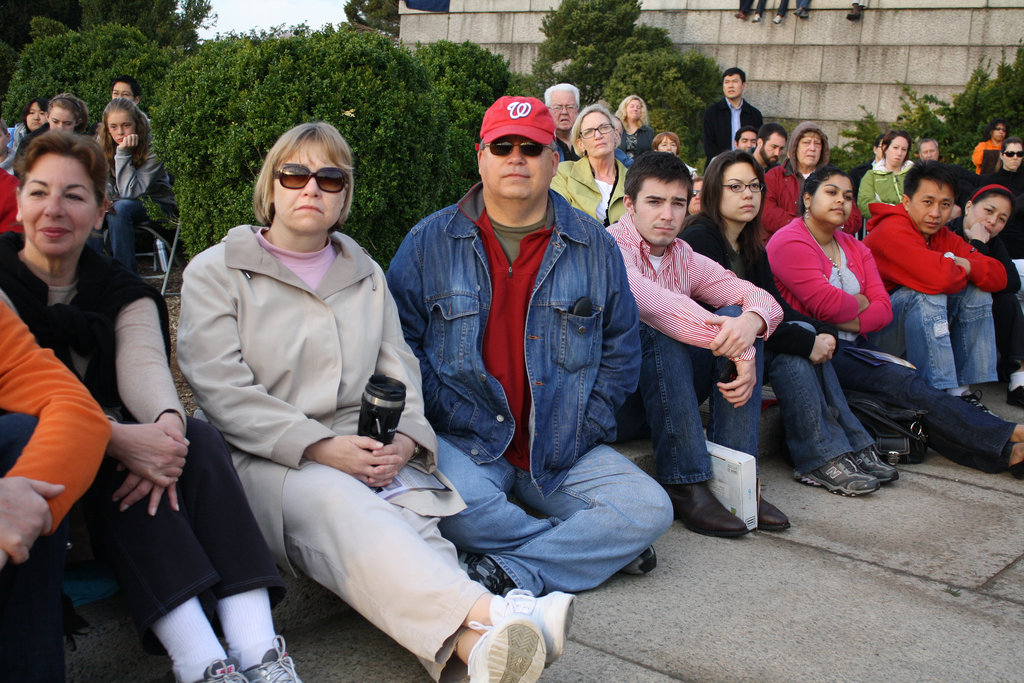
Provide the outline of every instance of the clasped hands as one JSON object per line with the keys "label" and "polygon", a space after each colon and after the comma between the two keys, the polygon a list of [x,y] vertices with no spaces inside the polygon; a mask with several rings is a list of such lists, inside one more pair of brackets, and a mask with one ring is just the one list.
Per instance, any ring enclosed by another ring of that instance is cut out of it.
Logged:
{"label": "clasped hands", "polygon": [[161,498],[166,491],[170,506],[175,512],[179,510],[176,484],[183,471],[189,442],[185,437],[184,425],[178,413],[167,412],[161,415],[153,424],[115,424],[108,449],[108,455],[117,460],[120,468],[127,470],[128,474],[122,484],[112,496],[112,501],[120,503],[119,509],[123,512],[142,499],[149,497],[147,512],[151,516],[155,515]]}
{"label": "clasped hands", "polygon": [[387,486],[402,467],[412,458],[415,448],[415,444],[412,439],[401,433],[396,433],[391,444],[386,445],[371,437],[350,435],[338,436],[321,440],[307,447],[304,453],[306,459],[346,472],[370,487],[380,487]]}

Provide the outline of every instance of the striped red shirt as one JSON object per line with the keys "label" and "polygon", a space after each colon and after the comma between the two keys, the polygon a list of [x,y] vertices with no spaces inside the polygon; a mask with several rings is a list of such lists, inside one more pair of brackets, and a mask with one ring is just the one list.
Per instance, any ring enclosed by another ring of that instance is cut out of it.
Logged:
{"label": "striped red shirt", "polygon": [[[783,319],[783,310],[769,293],[742,279],[709,258],[697,253],[684,241],[677,239],[670,242],[656,272],[649,259],[650,248],[637,231],[630,214],[626,213],[608,229],[618,244],[624,260],[629,284],[638,306],[641,321],[655,329],[685,344],[708,348],[721,328],[708,322],[715,314],[704,308],[700,301],[716,309],[731,305],[740,305],[743,310],[757,313],[766,323],[765,337],[769,336]],[[750,347],[734,360],[750,360],[754,358],[754,347]]]}

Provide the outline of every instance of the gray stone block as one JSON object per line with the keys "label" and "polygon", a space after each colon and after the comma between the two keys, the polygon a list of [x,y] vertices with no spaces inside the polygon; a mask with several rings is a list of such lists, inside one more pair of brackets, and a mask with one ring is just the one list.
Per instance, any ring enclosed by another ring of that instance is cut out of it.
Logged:
{"label": "gray stone block", "polygon": [[543,14],[537,13],[518,13],[513,16],[513,25],[512,38],[515,43],[522,44],[539,44],[546,38],[541,30]]}
{"label": "gray stone block", "polygon": [[905,80],[910,47],[901,45],[879,46],[855,46],[839,45],[826,48],[823,54],[821,80],[827,83],[852,83],[876,81],[881,73],[894,81]]}
{"label": "gray stone block", "polygon": [[451,14],[449,24],[448,39],[456,42],[469,41],[481,44],[490,44],[511,43],[513,35],[513,13],[466,13],[464,14]]}
{"label": "gray stone block", "polygon": [[1011,59],[1015,52],[1017,43],[1024,35],[1024,8],[1018,3],[1015,9],[998,9],[976,10],[971,13],[969,40],[969,45],[1007,46]]}
{"label": "gray stone block", "polygon": [[906,45],[933,45],[937,43],[953,45],[983,44],[973,39],[972,31],[972,11],[964,9],[949,9],[922,11],[916,10],[881,11],[869,8],[860,22],[863,26],[861,41],[863,45],[891,45],[895,43]]}
{"label": "gray stone block", "polygon": [[402,15],[400,27],[400,39],[404,44],[413,45],[418,42],[431,43],[440,40],[448,39],[449,14],[422,13]]}
{"label": "gray stone block", "polygon": [[967,81],[973,68],[977,63],[977,59],[972,60],[968,57],[970,48],[963,46],[915,46],[909,47],[907,74],[903,81],[911,85],[917,84],[963,86]]}

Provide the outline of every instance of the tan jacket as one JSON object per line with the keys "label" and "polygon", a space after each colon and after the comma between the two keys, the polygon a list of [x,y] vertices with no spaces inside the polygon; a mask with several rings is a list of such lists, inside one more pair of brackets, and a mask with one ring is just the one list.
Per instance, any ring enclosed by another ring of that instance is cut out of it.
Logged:
{"label": "tan jacket", "polygon": [[[330,236],[339,254],[315,292],[258,244],[253,225],[233,228],[221,243],[199,254],[186,268],[182,290],[177,353],[180,368],[191,385],[202,416],[220,429],[232,449],[236,466],[261,529],[281,566],[290,566],[285,553],[281,496],[284,479],[290,470],[309,464],[301,457],[306,447],[326,437],[356,434],[362,390],[372,373],[383,373],[407,384],[406,406],[398,428],[428,452],[413,464],[425,471],[435,471],[437,440],[425,417],[418,361],[405,343],[397,311],[380,268],[351,238],[336,232]],[[410,492],[392,501],[425,516],[446,516],[465,508],[460,496],[453,492]]]}
{"label": "tan jacket", "polygon": [[[549,186],[561,195],[574,207],[583,211],[596,219],[596,211],[602,199],[600,190],[596,183],[588,157],[584,157],[576,162],[566,161],[559,164],[557,173]],[[616,160],[617,178],[609,201],[607,220],[603,223],[607,226],[618,221],[625,212],[623,200],[624,194],[624,185],[627,169],[622,163]]]}

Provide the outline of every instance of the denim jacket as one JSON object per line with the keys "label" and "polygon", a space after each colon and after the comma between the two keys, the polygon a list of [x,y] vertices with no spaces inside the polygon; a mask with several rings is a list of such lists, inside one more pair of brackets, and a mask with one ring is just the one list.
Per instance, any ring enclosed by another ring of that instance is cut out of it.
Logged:
{"label": "denim jacket", "polygon": [[[545,495],[555,490],[576,461],[599,442],[614,440],[616,411],[637,385],[641,358],[637,306],[630,291],[622,258],[614,241],[596,221],[573,208],[557,193],[549,191],[556,223],[531,293],[523,343],[531,396],[531,477]],[[420,361],[427,415],[435,430],[479,464],[502,458],[516,428],[501,383],[486,370],[481,349],[492,298],[488,263],[478,227],[467,213],[467,206],[480,202],[478,184],[459,202],[424,219],[409,232],[392,261],[386,277],[397,304],[406,340]],[[573,314],[574,304],[586,296],[593,307],[588,315]]]}

